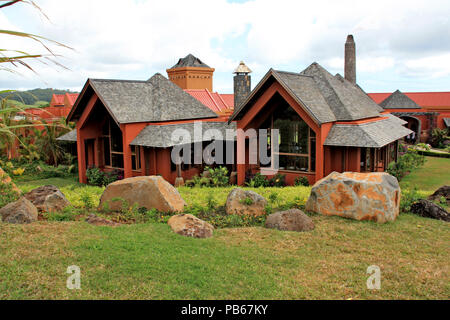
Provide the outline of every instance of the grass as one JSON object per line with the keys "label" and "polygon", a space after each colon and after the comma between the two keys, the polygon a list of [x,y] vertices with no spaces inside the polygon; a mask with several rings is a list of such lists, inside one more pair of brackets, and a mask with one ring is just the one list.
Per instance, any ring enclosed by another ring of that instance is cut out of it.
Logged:
{"label": "grass", "polygon": [[424,197],[431,195],[435,190],[444,185],[450,185],[450,159],[433,157],[426,157],[426,161],[424,167],[417,170],[403,178],[403,179],[400,183],[402,189],[412,188],[417,185],[420,194]]}
{"label": "grass", "polygon": [[[446,299],[450,298],[449,253],[450,236],[448,223],[402,213],[395,222],[383,224],[355,221],[336,217],[312,216],[316,228],[309,233],[283,232],[258,227],[217,229],[210,239],[195,239],[183,237],[173,233],[168,225],[155,223],[125,225],[114,228],[93,226],[81,221],[65,222],[42,221],[28,225],[12,225],[0,223],[0,299]],[[414,172],[402,181],[402,186],[417,185],[427,194],[448,181],[449,159],[429,158],[425,167]],[[19,187],[26,191],[43,184],[56,184],[75,205],[82,202],[79,194],[88,191],[96,202],[103,188],[82,186],[71,179],[55,178],[37,181],[19,182]],[[199,189],[180,188],[180,192],[189,205],[207,205],[212,196],[218,205],[223,205],[231,188]],[[256,191],[281,206],[299,200],[304,202],[309,192],[309,187],[256,189]],[[81,267],[81,290],[66,289],[67,269],[71,264]],[[371,264],[381,267],[381,290],[366,289],[367,269]]]}

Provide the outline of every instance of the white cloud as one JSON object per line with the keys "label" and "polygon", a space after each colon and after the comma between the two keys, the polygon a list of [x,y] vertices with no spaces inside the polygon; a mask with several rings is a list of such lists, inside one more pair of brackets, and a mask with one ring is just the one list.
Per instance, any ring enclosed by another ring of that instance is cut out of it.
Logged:
{"label": "white cloud", "polygon": [[[192,53],[216,69],[215,90],[232,92],[232,71],[243,57],[254,72],[253,79],[258,81],[270,67],[280,68],[292,71],[300,71],[315,60],[334,72],[342,73],[344,41],[348,33],[354,33],[357,46],[357,71],[365,74],[377,74],[380,78],[388,70],[405,77],[410,77],[412,82],[418,77],[448,77],[450,42],[444,40],[450,38],[450,3],[446,1],[396,1],[380,0],[376,2],[356,1],[324,1],[257,0],[244,3],[229,3],[225,0],[182,0],[148,1],[82,0],[75,1],[37,0],[38,4],[51,19],[51,23],[42,18],[37,11],[29,6],[23,6],[15,11],[16,15],[9,19],[4,15],[12,11],[4,10],[0,13],[0,27],[31,32],[65,43],[77,51],[72,51],[52,46],[56,52],[65,56],[60,61],[73,71],[64,71],[54,67],[33,64],[48,86],[62,88],[81,88],[87,77],[138,79],[146,79],[156,72],[165,73],[165,69],[175,64],[179,57]],[[0,74],[0,88],[20,88],[46,86],[37,78],[24,70],[22,77]],[[25,48],[34,52],[45,52],[38,44],[22,40],[13,40],[1,37],[2,46]],[[17,19],[19,13],[23,19]]]}

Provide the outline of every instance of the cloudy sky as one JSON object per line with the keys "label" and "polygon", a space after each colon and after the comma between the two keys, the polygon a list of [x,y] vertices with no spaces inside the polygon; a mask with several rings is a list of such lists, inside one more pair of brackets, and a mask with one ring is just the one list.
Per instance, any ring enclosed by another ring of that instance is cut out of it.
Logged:
{"label": "cloudy sky", "polygon": [[[404,91],[450,91],[450,1],[381,0],[373,1],[336,1],[254,0],[250,1],[223,0],[34,0],[50,20],[30,5],[20,4],[0,10],[0,28],[34,33],[63,43],[75,49],[69,50],[49,44],[51,49],[62,56],[57,60],[71,70],[37,62],[32,64],[39,75],[20,68],[20,75],[11,74],[4,71],[0,72],[0,89],[30,89],[40,87],[80,90],[87,78],[147,79],[158,71],[166,76],[165,70],[175,64],[179,58],[192,53],[216,70],[214,76],[214,91],[232,93],[232,71],[242,59],[253,71],[253,87],[270,68],[299,72],[315,61],[334,73],[343,73],[344,44],[347,34],[354,34],[357,50],[357,81],[366,92],[391,92],[397,89]],[[32,53],[45,53],[45,48],[31,40],[18,40],[3,34],[0,38],[1,48],[17,49]]]}

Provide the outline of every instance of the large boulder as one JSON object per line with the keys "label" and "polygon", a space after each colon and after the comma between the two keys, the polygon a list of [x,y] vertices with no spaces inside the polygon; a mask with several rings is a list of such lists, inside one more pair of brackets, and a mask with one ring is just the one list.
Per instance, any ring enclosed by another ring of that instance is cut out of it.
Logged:
{"label": "large boulder", "polygon": [[307,216],[304,212],[298,209],[289,209],[291,210],[282,211],[271,214],[267,217],[265,225],[267,229],[268,228],[276,229],[284,231],[309,231],[314,229],[314,224],[311,218]]}
{"label": "large boulder", "polygon": [[248,190],[244,190],[240,188],[234,188],[229,194],[227,198],[226,205],[226,213],[230,215],[233,214],[241,215],[260,216],[265,214],[265,209],[267,204],[267,200],[263,197],[255,192]]}
{"label": "large boulder", "polygon": [[438,205],[428,200],[422,199],[411,205],[411,212],[415,214],[419,215],[423,217],[432,218],[449,222],[450,220],[450,214],[445,209]]}
{"label": "large boulder", "polygon": [[40,212],[57,212],[62,210],[66,207],[70,205],[70,203],[62,192],[56,186],[52,185],[45,185],[32,190],[24,195],[26,199],[33,203]]}
{"label": "large boulder", "polygon": [[312,188],[311,193],[306,204],[306,210],[326,215],[335,215],[358,220],[370,220],[382,223],[395,220],[399,213],[399,209],[401,192],[397,179],[386,172],[368,173],[345,172],[343,173],[334,172],[315,183]]}
{"label": "large boulder", "polygon": [[173,216],[168,220],[168,224],[172,229],[176,233],[185,236],[193,237],[198,238],[210,238],[213,234],[214,227],[210,224],[190,214],[181,214]]}
{"label": "large boulder", "polygon": [[160,176],[139,176],[116,181],[108,185],[105,189],[100,199],[99,209],[103,209],[107,208],[113,211],[117,211],[123,209],[125,205],[131,206],[136,205],[140,208],[153,209],[163,212],[181,212],[186,204],[179,193],[176,188],[166,181]]}
{"label": "large boulder", "polygon": [[444,185],[438,189],[431,195],[428,198],[428,200],[440,202],[442,197],[446,200],[447,205],[450,205],[450,186],[446,185]]}
{"label": "large boulder", "polygon": [[14,202],[8,204],[0,209],[0,214],[3,222],[19,224],[30,223],[38,220],[38,212],[36,207],[29,201],[25,197],[21,197],[20,199]]}

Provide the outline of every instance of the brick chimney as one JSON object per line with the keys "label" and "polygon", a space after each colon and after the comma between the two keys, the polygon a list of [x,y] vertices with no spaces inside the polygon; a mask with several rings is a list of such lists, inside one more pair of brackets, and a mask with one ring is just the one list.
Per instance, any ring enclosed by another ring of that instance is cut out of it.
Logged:
{"label": "brick chimney", "polygon": [[354,84],[356,84],[356,53],[355,44],[354,40],[353,35],[348,35],[347,38],[345,45],[345,79],[349,81]]}
{"label": "brick chimney", "polygon": [[242,60],[239,65],[233,73],[235,74],[234,79],[234,109],[238,108],[240,104],[242,104],[250,93],[251,91],[251,76],[249,75],[252,71],[247,67]]}

